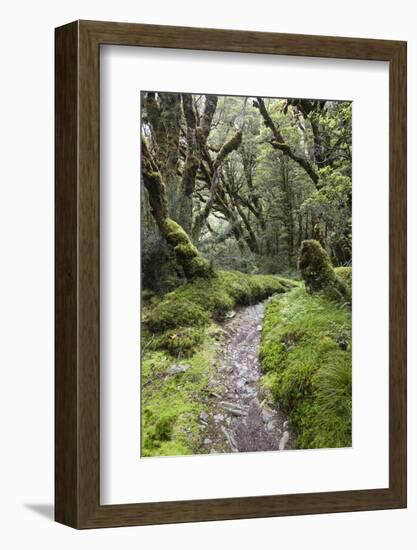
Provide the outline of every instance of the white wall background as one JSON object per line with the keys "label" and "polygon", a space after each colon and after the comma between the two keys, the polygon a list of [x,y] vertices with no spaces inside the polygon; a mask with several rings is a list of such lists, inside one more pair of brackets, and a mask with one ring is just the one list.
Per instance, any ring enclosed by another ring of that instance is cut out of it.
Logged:
{"label": "white wall background", "polygon": [[[274,0],[258,0],[254,3],[218,0],[199,2],[156,0],[146,3],[123,0],[76,0],[56,2],[11,0],[1,6],[0,123],[0,363],[3,375],[0,385],[0,516],[2,520],[0,543],[6,549],[30,547],[62,550],[77,548],[141,548],[240,548],[289,546],[325,550],[372,547],[381,550],[391,548],[413,549],[416,545],[417,489],[417,340],[415,336],[417,327],[417,192],[415,183],[417,164],[417,44],[415,3],[405,0],[372,2],[368,1],[301,0],[291,3]],[[52,522],[53,475],[53,227],[54,27],[79,18],[149,23],[397,39],[408,40],[409,50],[409,361],[409,506],[406,510],[149,527],[77,532]]]}

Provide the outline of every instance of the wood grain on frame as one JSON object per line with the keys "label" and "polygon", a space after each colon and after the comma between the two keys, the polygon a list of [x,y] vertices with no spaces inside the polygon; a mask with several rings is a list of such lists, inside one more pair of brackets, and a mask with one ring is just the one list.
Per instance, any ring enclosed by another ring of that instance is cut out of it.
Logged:
{"label": "wood grain on frame", "polygon": [[[77,21],[56,29],[56,100],[56,248],[55,411],[56,415],[55,434],[55,519],[74,528],[90,528],[198,521],[397,508],[406,507],[406,42],[253,32],[104,22]],[[386,61],[390,64],[390,254],[389,396],[389,488],[335,492],[117,505],[100,505],[99,492],[100,465],[99,398],[100,376],[99,335],[99,58],[101,44],[107,44],[331,58]]]}

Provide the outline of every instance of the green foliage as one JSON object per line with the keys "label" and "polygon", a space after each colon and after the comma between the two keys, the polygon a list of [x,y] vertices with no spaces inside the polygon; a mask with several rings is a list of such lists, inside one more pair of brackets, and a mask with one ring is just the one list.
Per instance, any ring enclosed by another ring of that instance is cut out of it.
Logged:
{"label": "green foliage", "polygon": [[[352,216],[352,176],[351,159],[352,137],[352,102],[264,98],[265,108],[285,147],[277,151],[277,135],[265,123],[260,111],[254,104],[254,98],[231,96],[213,96],[143,92],[142,129],[151,156],[163,174],[170,173],[169,181],[164,181],[169,219],[166,227],[177,265],[169,258],[161,263],[162,255],[151,253],[144,265],[144,286],[158,291],[171,289],[182,272],[189,279],[212,276],[211,263],[221,269],[236,269],[249,273],[291,274],[296,268],[297,253],[301,240],[316,239],[323,243],[335,266],[347,265],[351,262]],[[197,241],[192,243],[177,222],[189,233],[208,203],[213,198],[210,213]],[[148,234],[157,234],[147,194],[143,192],[141,205]],[[171,266],[174,275],[165,277],[154,267],[162,264]],[[213,118],[206,119],[204,131],[199,125],[205,118],[205,107],[211,102]],[[210,192],[216,170],[221,176],[214,197]],[[188,116],[180,104],[185,102],[181,96],[188,101]],[[187,131],[179,139],[178,127]],[[198,127],[190,127],[190,117]],[[146,239],[143,243],[145,249],[151,243]]]}
{"label": "green foliage", "polygon": [[158,351],[146,352],[142,359],[142,435],[141,452],[142,456],[167,456],[193,454],[198,450],[201,438],[198,416],[207,397],[207,386],[209,378],[213,371],[214,339],[215,329],[209,327],[206,331],[204,345],[200,351],[187,360],[188,371],[175,374],[167,374],[167,370],[172,366],[172,358],[165,353]]}
{"label": "green foliage", "polygon": [[337,263],[350,261],[351,257],[351,207],[352,185],[350,170],[348,173],[334,167],[328,166],[319,170],[320,188],[315,190],[305,199],[300,208],[300,212],[304,215],[309,215],[317,220],[317,224],[322,234],[324,228],[326,235],[326,245],[332,254],[332,259]]}
{"label": "green foliage", "polygon": [[[238,304],[250,304],[261,300],[275,293],[282,293],[293,287],[294,283],[290,280],[270,275],[258,275],[252,276],[237,272],[218,272],[213,278],[200,278],[182,285],[174,291],[169,293],[156,305],[147,309],[143,313],[143,320],[149,332],[158,334],[168,331],[159,342],[164,342],[164,349],[175,350],[175,345],[171,342],[168,347],[167,342],[175,339],[175,334],[179,334],[178,330],[187,327],[198,327],[209,323],[210,318],[222,318],[224,314]],[[186,335],[192,341],[198,342],[197,331]]]}
{"label": "green foliage", "polygon": [[189,299],[176,299],[175,290],[174,293],[170,293],[167,297],[154,308],[150,310],[146,318],[146,322],[150,330],[154,332],[160,332],[168,329],[172,329],[181,326],[194,325],[192,326],[205,324],[208,320],[208,313],[201,306]]}
{"label": "green foliage", "polygon": [[192,355],[204,338],[204,328],[188,326],[172,330],[168,330],[157,336],[149,343],[149,348],[157,350],[163,349],[168,351],[172,355],[176,357],[188,357]]}
{"label": "green foliage", "polygon": [[301,448],[340,447],[351,445],[351,312],[321,294],[309,294],[300,288],[270,302],[266,308],[260,355],[265,374],[264,383],[278,404],[287,411],[292,426],[298,435],[297,446]]}
{"label": "green foliage", "polygon": [[[144,92],[142,108],[142,134],[149,152],[149,165],[155,176],[161,176],[161,196],[149,197],[149,187],[142,195],[142,285],[144,292],[142,316],[142,384],[143,452],[145,456],[196,453],[201,438],[198,416],[202,406],[207,407],[207,383],[212,369],[216,332],[212,323],[240,304],[251,304],[276,293],[282,295],[267,307],[261,351],[266,384],[282,406],[287,408],[301,447],[348,446],[351,436],[351,331],[350,327],[351,269],[341,266],[350,265],[352,253],[351,125],[352,107],[350,102],[264,98],[264,107],[272,123],[265,123],[265,118],[251,98],[220,96],[191,95]],[[281,277],[287,275],[296,278],[298,248],[302,241],[300,268],[307,292],[299,284]],[[190,366],[185,372],[171,375],[165,373],[172,364],[185,362]],[[200,214],[204,220],[202,231],[193,232]],[[157,217],[158,203],[164,207]],[[211,208],[206,220],[206,206]]]}
{"label": "green foliage", "polygon": [[[142,360],[142,456],[192,454],[197,451],[201,438],[198,416],[203,407],[209,407],[207,383],[213,374],[216,343],[220,329],[212,323],[212,319],[223,317],[227,311],[239,304],[254,303],[272,294],[285,292],[295,286],[292,281],[274,276],[251,276],[236,272],[219,272],[212,278],[200,278],[182,285],[159,300],[148,297],[143,309],[142,347],[145,351]],[[177,363],[185,361],[189,368],[184,372],[168,375],[167,371],[174,361],[174,356]]]}

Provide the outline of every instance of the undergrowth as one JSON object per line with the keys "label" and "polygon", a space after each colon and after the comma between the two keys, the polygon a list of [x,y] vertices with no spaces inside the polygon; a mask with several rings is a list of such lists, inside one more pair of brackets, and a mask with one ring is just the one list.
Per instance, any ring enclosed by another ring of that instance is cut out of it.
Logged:
{"label": "undergrowth", "polygon": [[142,439],[141,452],[142,456],[169,456],[195,454],[198,450],[201,439],[199,420],[199,415],[205,402],[209,397],[207,389],[208,382],[213,372],[213,361],[215,353],[216,327],[212,325],[206,328],[206,332],[201,350],[197,352],[185,362],[180,360],[178,364],[188,368],[185,372],[170,374],[169,370],[173,364],[172,358],[167,352],[157,351],[152,351],[145,354],[142,360]]}
{"label": "undergrowth", "polygon": [[204,332],[201,328],[210,323],[213,319],[218,320],[224,317],[226,313],[239,304],[245,305],[255,303],[266,298],[272,294],[285,292],[294,286],[293,281],[272,275],[248,275],[243,273],[220,271],[214,277],[197,279],[181,286],[172,292],[166,294],[161,300],[150,307],[144,308],[142,317],[147,334],[151,339],[149,347],[154,350],[164,349],[176,356],[180,355],[185,356],[192,354],[202,340]]}
{"label": "undergrowth", "polygon": [[[226,313],[238,305],[255,303],[275,293],[283,293],[296,286],[290,280],[271,275],[249,275],[238,272],[219,271],[214,277],[197,279],[182,285],[162,298],[145,294],[142,312],[142,369],[141,373],[142,431],[141,455],[145,456],[194,454],[200,451],[202,435],[200,431],[199,414],[210,402],[209,382],[214,376],[214,365],[221,329],[215,322],[225,317]],[[174,365],[185,366],[185,371],[171,374],[169,369]]]}
{"label": "undergrowth", "polygon": [[274,398],[287,413],[297,440],[293,445],[299,448],[330,448],[351,446],[351,310],[320,293],[311,294],[298,287],[284,296],[273,299],[266,307],[260,354],[265,375],[262,379]]}

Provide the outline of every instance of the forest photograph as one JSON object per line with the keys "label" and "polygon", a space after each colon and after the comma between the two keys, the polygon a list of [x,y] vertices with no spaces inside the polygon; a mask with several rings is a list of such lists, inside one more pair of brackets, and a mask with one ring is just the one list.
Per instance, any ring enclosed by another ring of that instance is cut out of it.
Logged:
{"label": "forest photograph", "polygon": [[140,376],[141,457],[352,447],[352,102],[321,99],[237,96],[146,91],[140,92],[141,171],[140,178],[141,251],[141,353]]}

